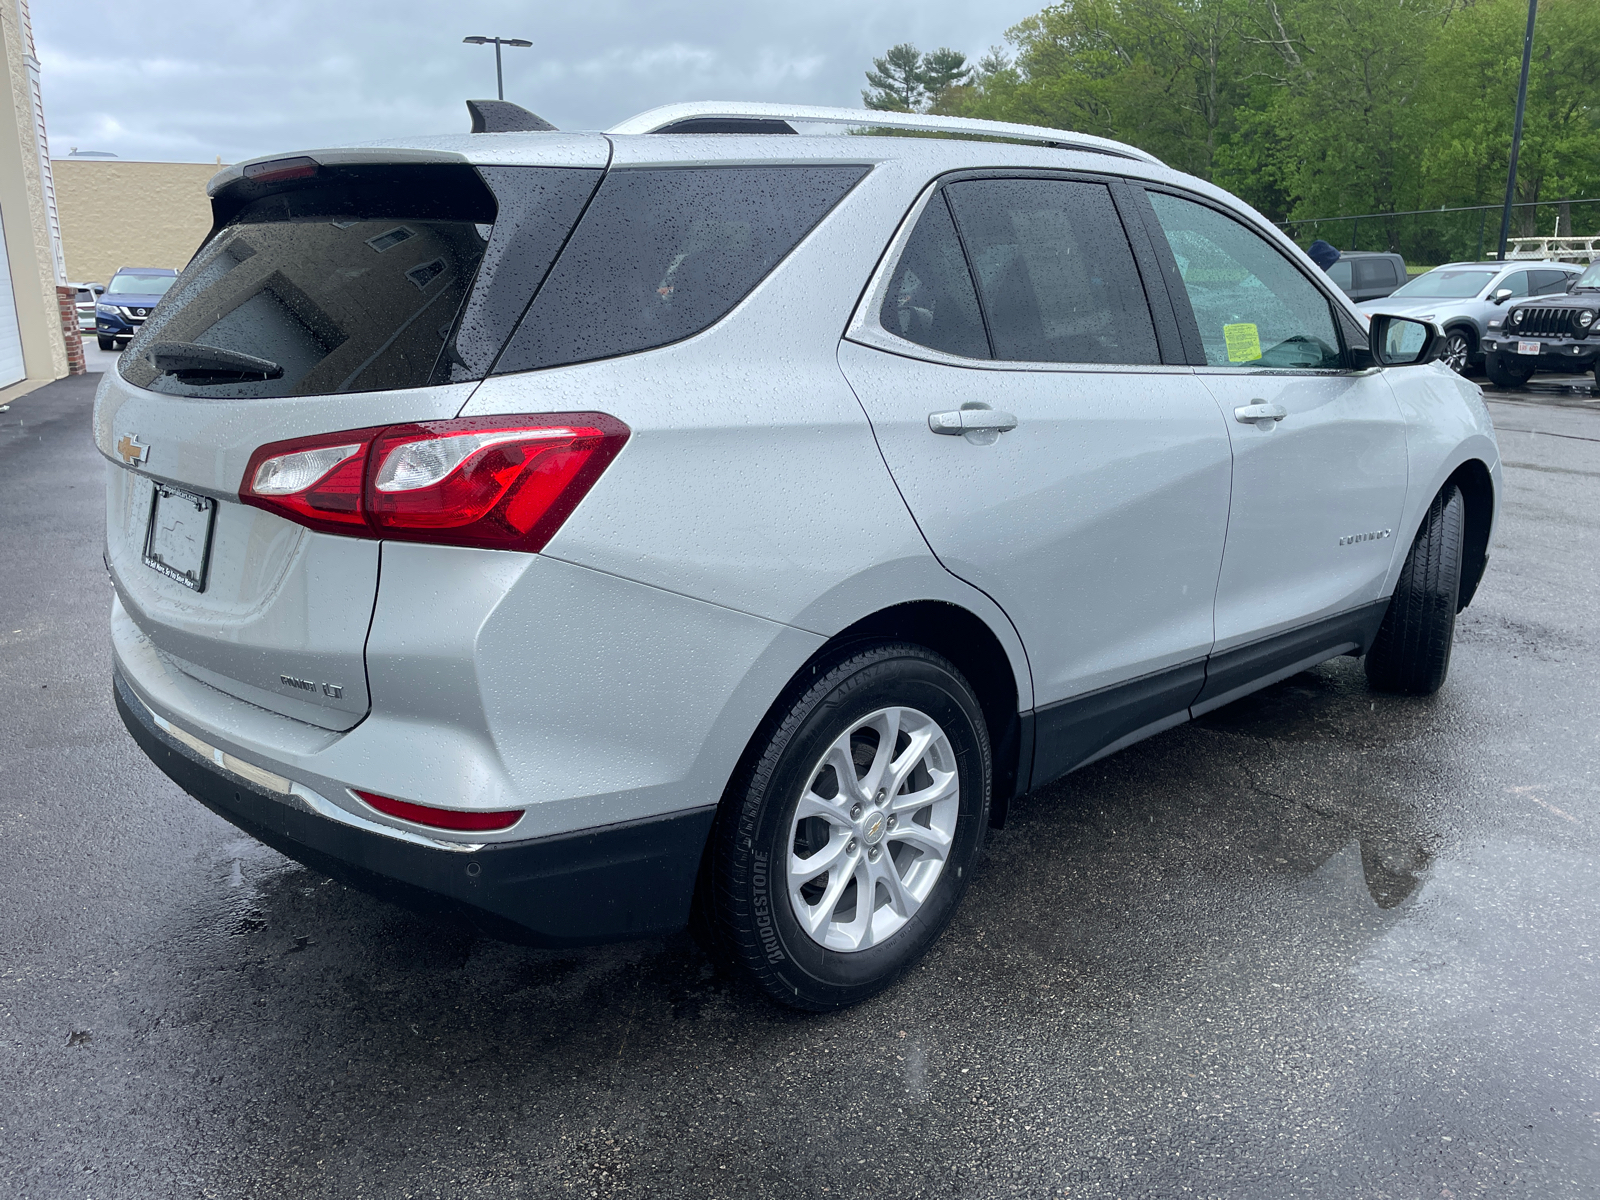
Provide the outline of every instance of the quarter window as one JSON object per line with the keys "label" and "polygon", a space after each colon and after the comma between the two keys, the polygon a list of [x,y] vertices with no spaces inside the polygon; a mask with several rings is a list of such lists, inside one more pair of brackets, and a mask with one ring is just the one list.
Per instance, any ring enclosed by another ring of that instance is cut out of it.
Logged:
{"label": "quarter window", "polygon": [[1109,192],[1105,185],[1069,180],[1003,179],[958,182],[945,189],[975,276],[995,359],[1018,361],[1154,365],[1160,358],[1152,317],[1127,239]]}
{"label": "quarter window", "polygon": [[1279,250],[1242,224],[1206,206],[1164,193],[1150,192],[1150,199],[1173,256],[1196,319],[1207,365],[1223,367],[1293,369],[1334,369],[1342,364],[1330,302]]}
{"label": "quarter window", "polygon": [[952,355],[988,359],[990,352],[972,279],[942,191],[932,195],[900,257],[880,309],[879,320],[884,329],[914,343]]}
{"label": "quarter window", "polygon": [[817,224],[868,171],[865,166],[764,166],[615,170],[608,174],[493,370],[497,374],[599,359],[670,344],[708,328],[741,301]]}

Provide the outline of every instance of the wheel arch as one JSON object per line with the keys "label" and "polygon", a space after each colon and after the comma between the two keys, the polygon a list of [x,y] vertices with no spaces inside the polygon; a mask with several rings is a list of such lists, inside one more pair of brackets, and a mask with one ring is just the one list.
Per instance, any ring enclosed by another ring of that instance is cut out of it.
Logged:
{"label": "wheel arch", "polygon": [[1461,491],[1466,511],[1466,524],[1458,611],[1463,610],[1471,603],[1486,568],[1495,507],[1495,494],[1493,480],[1488,466],[1479,459],[1468,459],[1457,467],[1445,483],[1444,487],[1455,486]]}
{"label": "wheel arch", "polygon": [[992,766],[991,826],[1003,825],[1010,800],[1027,789],[1032,765],[1032,724],[1020,711],[1020,685],[1002,640],[983,619],[969,609],[951,601],[924,599],[892,605],[862,617],[834,634],[805,661],[776,696],[749,739],[733,777],[736,782],[763,743],[768,731],[812,680],[865,643],[902,640],[920,645],[950,660],[973,687],[982,709],[990,739]]}

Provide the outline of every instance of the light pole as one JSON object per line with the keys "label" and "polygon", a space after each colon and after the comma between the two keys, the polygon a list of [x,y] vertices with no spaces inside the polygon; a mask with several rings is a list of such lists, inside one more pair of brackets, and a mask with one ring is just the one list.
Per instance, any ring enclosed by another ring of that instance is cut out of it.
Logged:
{"label": "light pole", "polygon": [[1499,260],[1504,261],[1506,256],[1524,116],[1536,15],[1537,0],[1529,0],[1529,8],[1521,68],[1521,72],[1514,124],[1507,184],[1499,241]]}
{"label": "light pole", "polygon": [[463,43],[476,45],[493,44],[495,48],[497,98],[504,101],[503,76],[501,54],[501,45],[513,47],[527,48],[532,46],[532,42],[524,39],[477,36],[468,36],[463,39]]}

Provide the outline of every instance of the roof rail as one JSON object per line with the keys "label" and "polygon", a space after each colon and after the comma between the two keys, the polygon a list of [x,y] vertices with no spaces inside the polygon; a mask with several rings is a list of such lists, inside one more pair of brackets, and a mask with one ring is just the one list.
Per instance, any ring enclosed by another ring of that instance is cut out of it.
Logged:
{"label": "roof rail", "polygon": [[700,101],[664,105],[627,119],[605,132],[626,135],[662,132],[679,123],[699,119],[782,121],[959,134],[1035,142],[1063,149],[1095,152],[1164,166],[1155,156],[1125,143],[1085,134],[1030,125],[976,119],[875,110],[753,102]]}

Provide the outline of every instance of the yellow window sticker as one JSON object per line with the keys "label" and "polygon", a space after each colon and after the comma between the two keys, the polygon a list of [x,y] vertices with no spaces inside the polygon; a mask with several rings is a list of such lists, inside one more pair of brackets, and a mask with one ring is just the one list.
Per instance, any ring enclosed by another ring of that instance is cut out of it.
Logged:
{"label": "yellow window sticker", "polygon": [[1262,355],[1258,327],[1252,323],[1224,324],[1223,329],[1229,362],[1247,362],[1260,359]]}

